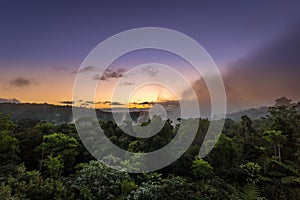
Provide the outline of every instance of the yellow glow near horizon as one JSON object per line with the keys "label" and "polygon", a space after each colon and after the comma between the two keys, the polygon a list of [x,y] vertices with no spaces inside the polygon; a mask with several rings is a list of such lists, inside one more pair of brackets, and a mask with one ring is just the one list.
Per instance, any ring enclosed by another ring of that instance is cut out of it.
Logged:
{"label": "yellow glow near horizon", "polygon": [[103,102],[108,101],[110,102],[110,99],[100,100],[102,103],[96,104],[95,103],[95,108],[104,108],[104,109],[120,107],[118,108],[150,108],[153,104],[161,102],[178,100],[178,99],[171,91],[164,87],[159,85],[153,84],[149,84],[151,85],[147,85],[143,86],[136,90],[128,100],[122,100],[124,99],[117,101],[121,104],[112,105],[108,103],[103,103]]}
{"label": "yellow glow near horizon", "polygon": [[[31,68],[19,74],[15,71],[7,71],[0,75],[1,79],[0,82],[2,86],[0,89],[1,97],[3,98],[10,99],[15,98],[19,100],[23,103],[45,103],[57,105],[72,105],[61,102],[71,102],[72,98],[73,86],[76,74],[69,71],[58,71],[54,69],[35,68]],[[133,93],[131,97],[122,97],[122,95],[115,101],[120,102],[120,105],[98,104],[81,105],[80,101],[75,103],[76,106],[103,108],[119,107],[140,108],[147,108],[153,106],[150,104],[141,104],[144,102],[157,102],[177,100],[176,96],[170,91],[162,86],[154,84],[146,85],[139,88]],[[111,101],[113,88],[117,81],[117,79],[112,79],[108,81],[102,81],[97,89],[94,102],[98,102]],[[10,81],[19,77],[25,78],[30,81],[30,84],[23,87],[17,87],[10,84]],[[130,86],[124,86],[124,90],[130,90],[136,86],[134,85]],[[82,103],[86,101],[92,101],[89,99],[83,99]],[[132,77],[136,79],[140,77]]]}
{"label": "yellow glow near horizon", "polygon": [[170,101],[177,100],[176,96],[169,90],[166,88],[165,87],[153,84],[151,85],[147,85],[142,87],[135,91],[135,92],[130,99],[128,107],[133,108],[146,108],[151,107],[151,104],[143,104],[143,102],[155,103],[165,101]]}

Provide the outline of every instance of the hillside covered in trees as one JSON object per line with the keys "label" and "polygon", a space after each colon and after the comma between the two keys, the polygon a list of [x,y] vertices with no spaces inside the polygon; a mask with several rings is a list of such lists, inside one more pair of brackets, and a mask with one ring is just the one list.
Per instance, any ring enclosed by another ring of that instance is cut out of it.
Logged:
{"label": "hillside covered in trees", "polygon": [[[5,200],[14,199],[107,199],[158,199],[170,199],[174,200],[191,199],[300,199],[300,115],[297,111],[295,105],[286,105],[278,104],[268,108],[268,114],[261,118],[253,119],[246,115],[242,116],[239,120],[226,119],[223,131],[213,150],[203,159],[198,159],[199,148],[210,122],[206,119],[200,119],[198,133],[191,146],[179,159],[169,166],[155,172],[140,174],[131,174],[111,169],[93,158],[83,145],[79,139],[74,123],[63,123],[59,124],[32,118],[28,115],[22,119],[12,121],[10,117],[4,114],[0,114],[0,198]],[[154,136],[146,139],[135,138],[126,134],[113,122],[109,120],[100,120],[99,122],[107,137],[115,144],[122,148],[131,152],[150,152],[160,148],[170,142],[176,133],[179,126],[188,123],[190,119],[182,119],[175,125],[170,120],[166,121],[161,131]],[[113,162],[117,162],[117,158],[107,156]],[[150,122],[146,122],[131,128],[145,125]],[[120,165],[127,165],[126,161]],[[138,167],[138,163],[131,167]]]}
{"label": "hillside covered in trees", "polygon": [[[56,124],[69,123],[73,123],[72,110],[72,106],[68,105],[65,106],[48,104],[46,103],[42,104],[28,103],[0,103],[0,113],[10,115],[12,121],[17,122],[20,120],[29,119],[50,122]],[[95,109],[96,113],[98,117],[99,121],[105,121],[114,120],[111,112],[100,109]],[[130,113],[133,120],[137,120],[139,116],[141,111],[135,111]],[[76,109],[89,110],[91,109],[83,107],[79,107]]]}

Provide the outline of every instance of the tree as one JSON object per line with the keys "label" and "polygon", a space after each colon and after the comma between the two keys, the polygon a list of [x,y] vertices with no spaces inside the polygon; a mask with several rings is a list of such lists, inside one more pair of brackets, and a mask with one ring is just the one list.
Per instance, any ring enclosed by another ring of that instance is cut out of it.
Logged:
{"label": "tree", "polygon": [[0,164],[1,162],[0,171],[0,176],[4,176],[7,172],[11,171],[12,165],[16,162],[17,158],[17,154],[19,151],[19,147],[17,138],[16,138],[12,135],[14,130],[16,126],[15,125],[8,117],[9,116],[3,116],[0,112]]}
{"label": "tree", "polygon": [[263,135],[264,135],[263,138],[267,140],[267,141],[273,145],[274,149],[274,156],[279,158],[278,159],[281,163],[281,147],[282,143],[286,141],[286,136],[282,135],[281,132],[281,131],[270,130],[272,131],[265,131]]}
{"label": "tree", "polygon": [[285,97],[282,97],[275,100],[275,106],[291,106],[291,102],[292,100]]}
{"label": "tree", "polygon": [[127,199],[132,200],[145,200],[152,199],[150,200],[171,199],[175,200],[190,199],[200,199],[201,195],[197,192],[197,186],[194,184],[190,184],[185,178],[176,176],[174,177],[169,177],[165,179],[156,179],[158,180],[154,181],[152,179],[144,181],[135,191],[134,189],[131,194]]}
{"label": "tree", "polygon": [[0,130],[0,162],[3,166],[4,163],[8,163],[16,160],[18,151],[19,151],[18,142],[18,141],[15,137],[11,136],[11,131],[7,130]]}
{"label": "tree", "polygon": [[237,159],[239,158],[238,155],[237,147],[233,140],[223,134],[221,134],[218,141],[209,155],[210,159],[210,163],[214,169],[216,174],[217,173],[222,177],[224,177],[232,179],[239,174],[237,170],[239,170],[238,165]]}
{"label": "tree", "polygon": [[286,141],[284,144],[285,149],[282,149],[281,154],[285,159],[290,160],[298,160],[298,164],[300,164],[299,158],[300,154],[299,142],[300,140],[300,116],[297,112],[296,108],[293,106],[278,106],[274,107],[270,107],[269,110],[270,114],[268,117],[269,119],[272,123],[271,128],[276,131],[280,131],[282,135],[286,137]]}
{"label": "tree", "polygon": [[63,182],[59,179],[51,179],[47,178],[47,179],[43,178],[40,172],[35,170],[31,171],[27,171],[24,165],[19,165],[15,173],[9,177],[7,184],[11,189],[11,193],[12,199],[27,199],[34,200],[69,199],[75,198],[71,194],[67,195],[67,190]]}
{"label": "tree", "polygon": [[252,121],[247,115],[243,115],[241,118],[240,127],[239,131],[241,135],[242,136],[246,137],[250,135],[252,133],[254,133],[254,130],[252,126]]}
{"label": "tree", "polygon": [[46,135],[48,135],[54,132],[55,127],[54,124],[47,122],[42,122],[38,124],[35,127],[35,128],[39,134]]}
{"label": "tree", "polygon": [[36,149],[42,152],[42,156],[41,165],[43,165],[44,160],[43,156],[45,155],[43,154],[50,156],[51,158],[59,156],[61,156],[63,162],[64,168],[64,172],[67,174],[73,172],[73,167],[75,160],[76,155],[78,154],[77,149],[77,148],[79,144],[77,140],[73,137],[65,135],[61,133],[54,133],[49,135],[45,135],[43,138],[44,142]]}
{"label": "tree", "polygon": [[79,193],[82,199],[106,199],[108,200],[121,199],[124,197],[121,191],[125,191],[128,193],[135,188],[135,183],[131,179],[127,173],[118,171],[115,170],[106,166],[99,161],[90,161],[89,164],[85,165],[84,168],[77,173],[75,179],[73,186]]}
{"label": "tree", "polygon": [[196,178],[202,178],[202,179],[210,177],[213,173],[213,169],[211,165],[206,161],[202,159],[196,158],[193,163],[192,166],[192,170],[195,177]]}
{"label": "tree", "polygon": [[47,158],[44,162],[44,166],[46,167],[50,174],[50,176],[52,179],[54,175],[55,178],[59,177],[60,173],[63,168],[62,160],[61,155],[59,155],[55,157],[49,156]]}
{"label": "tree", "polygon": [[254,183],[254,184],[258,182],[259,182],[259,178],[261,167],[258,163],[250,162],[248,162],[245,164],[240,165],[240,166],[246,174],[247,175],[247,179],[246,180],[250,183]]}

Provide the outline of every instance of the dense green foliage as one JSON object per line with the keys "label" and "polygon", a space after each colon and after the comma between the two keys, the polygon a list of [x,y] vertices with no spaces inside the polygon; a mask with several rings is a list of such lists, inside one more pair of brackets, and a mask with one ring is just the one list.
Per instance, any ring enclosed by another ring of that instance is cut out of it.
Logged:
{"label": "dense green foliage", "polygon": [[[13,123],[6,115],[0,115],[0,198],[5,200],[14,199],[117,199],[139,200],[162,199],[252,199],[300,199],[300,116],[292,105],[277,105],[269,108],[269,114],[263,118],[253,120],[245,115],[238,121],[226,119],[223,132],[213,150],[204,158],[198,159],[199,148],[209,124],[208,119],[200,119],[198,133],[191,146],[179,159],[169,166],[152,173],[138,174],[130,174],[112,169],[95,160],[85,148],[78,137],[74,124],[60,124],[56,125],[48,122],[31,119],[23,119]],[[173,139],[180,125],[188,125],[189,120],[182,120],[175,126],[169,120],[164,124],[162,130],[155,136],[145,139],[138,139],[126,134],[112,121],[100,121],[100,125],[112,142],[124,149],[133,152],[149,152],[161,148]],[[140,132],[140,127],[148,124],[144,123],[133,127],[125,123],[125,128]],[[118,162],[117,158],[110,156],[106,157],[111,163]],[[138,163],[130,167],[138,167]],[[159,118],[153,118],[161,123]],[[122,165],[129,165],[123,161]]]}

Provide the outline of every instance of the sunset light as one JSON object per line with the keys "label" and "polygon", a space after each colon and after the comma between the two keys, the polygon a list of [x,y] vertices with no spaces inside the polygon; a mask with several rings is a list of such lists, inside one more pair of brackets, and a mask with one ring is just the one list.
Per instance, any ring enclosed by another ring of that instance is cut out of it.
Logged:
{"label": "sunset light", "polygon": [[189,0],[113,0],[109,1],[49,0],[0,0],[0,200],[300,200],[300,0],[239,1],[235,0],[209,1]]}

